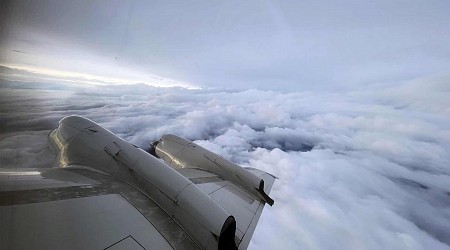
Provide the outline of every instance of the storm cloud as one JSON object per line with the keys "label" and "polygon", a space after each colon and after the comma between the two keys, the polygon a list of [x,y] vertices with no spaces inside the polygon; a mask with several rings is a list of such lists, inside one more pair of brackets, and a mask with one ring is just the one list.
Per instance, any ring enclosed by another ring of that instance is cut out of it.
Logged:
{"label": "storm cloud", "polygon": [[2,123],[0,147],[0,163],[2,168],[51,167],[53,155],[46,145],[48,132],[56,127],[58,120],[67,115],[74,114],[86,116],[132,143],[143,148],[166,133],[172,133],[189,139],[243,166],[261,169],[278,176],[271,193],[276,202],[274,206],[265,208],[250,245],[250,249],[450,249],[450,102],[450,85],[448,79],[432,78],[411,81],[401,86],[381,89],[339,93],[315,92],[289,92],[250,90],[223,90],[171,88],[161,88],[139,85],[78,87],[74,89],[24,89],[21,83],[8,83],[1,90],[0,108]]}
{"label": "storm cloud", "polygon": [[348,0],[339,1],[293,0],[237,1],[215,2],[200,0],[185,2],[149,1],[89,0],[69,1],[47,0],[43,1],[3,0],[0,9],[0,64],[42,68],[101,77],[106,77],[137,82],[174,86],[174,83],[158,83],[158,76],[179,80],[178,85],[205,87],[219,87],[298,90],[341,90],[364,89],[368,86],[389,86],[417,78],[435,76],[448,76],[450,65],[450,3],[445,0],[378,1],[364,2]]}

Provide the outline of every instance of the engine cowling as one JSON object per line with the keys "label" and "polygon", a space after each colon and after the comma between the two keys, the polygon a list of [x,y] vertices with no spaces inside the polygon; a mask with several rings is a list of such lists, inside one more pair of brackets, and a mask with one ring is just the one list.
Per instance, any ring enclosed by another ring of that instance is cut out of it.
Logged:
{"label": "engine cowling", "polygon": [[256,176],[245,169],[234,163],[192,142],[177,136],[170,134],[166,135],[162,136],[160,140],[152,144],[154,154],[164,160],[166,163],[174,168],[199,168],[216,174],[222,178],[242,187],[250,193],[272,206],[275,201],[264,192],[264,180]]}

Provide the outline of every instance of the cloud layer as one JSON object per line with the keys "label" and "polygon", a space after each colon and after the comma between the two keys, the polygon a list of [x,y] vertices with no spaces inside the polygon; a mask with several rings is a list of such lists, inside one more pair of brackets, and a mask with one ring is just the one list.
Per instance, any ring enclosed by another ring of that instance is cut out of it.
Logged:
{"label": "cloud layer", "polygon": [[275,1],[235,0],[219,3],[202,0],[172,3],[164,1],[138,2],[127,0],[91,1],[87,0],[71,1],[48,0],[36,2],[17,0],[2,0],[0,8],[0,63],[30,67],[37,66],[56,70],[90,75],[150,82],[154,81],[153,74],[195,84],[200,87],[223,86],[246,89],[251,88],[302,90],[308,89],[353,89],[368,85],[389,85],[399,81],[420,77],[446,75],[450,66],[450,2],[446,0],[420,1],[421,0],[361,2],[349,0],[338,1],[295,0]]}
{"label": "cloud layer", "polygon": [[51,167],[52,154],[47,147],[47,134],[63,116],[73,114],[83,115],[97,122],[134,144],[144,148],[165,133],[173,133],[192,140],[244,166],[262,169],[278,177],[271,194],[276,201],[275,205],[265,209],[250,245],[250,249],[450,249],[450,83],[449,79],[421,79],[395,88],[344,93],[304,92],[289,93],[253,90],[242,91],[200,90],[188,90],[180,88],[156,88],[143,85],[119,86],[74,87],[69,90],[13,88],[21,84],[8,83],[8,88],[1,88],[0,114],[1,118],[0,167]]}

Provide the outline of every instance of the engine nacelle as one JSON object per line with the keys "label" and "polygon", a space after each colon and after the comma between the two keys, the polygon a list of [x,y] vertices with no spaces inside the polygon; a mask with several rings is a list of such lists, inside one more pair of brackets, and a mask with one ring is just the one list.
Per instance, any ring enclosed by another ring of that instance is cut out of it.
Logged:
{"label": "engine nacelle", "polygon": [[174,135],[169,134],[161,137],[159,141],[153,143],[151,151],[154,151],[154,154],[164,160],[166,163],[174,168],[199,168],[216,174],[222,178],[242,187],[250,193],[272,206],[274,204],[274,200],[268,196],[264,190],[264,180],[258,177],[236,164],[192,142]]}

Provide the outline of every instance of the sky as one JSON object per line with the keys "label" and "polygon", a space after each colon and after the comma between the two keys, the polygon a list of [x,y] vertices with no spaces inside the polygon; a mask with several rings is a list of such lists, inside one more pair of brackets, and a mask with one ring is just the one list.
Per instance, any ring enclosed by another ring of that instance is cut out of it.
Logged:
{"label": "sky", "polygon": [[445,0],[381,1],[211,1],[66,1],[53,0],[33,1],[6,1],[1,2],[0,64],[4,66],[10,66],[47,75],[55,75],[45,70],[60,71],[81,78],[86,75],[112,78],[112,82],[101,78],[100,83],[139,82],[162,86],[247,88],[286,90],[313,90],[334,91],[384,87],[419,78],[448,76],[450,67],[450,2]]}
{"label": "sky", "polygon": [[52,167],[54,157],[47,143],[47,135],[64,116],[75,114],[89,118],[137,146],[144,148],[167,132],[186,138],[243,166],[264,170],[278,177],[271,192],[276,205],[265,208],[248,249],[450,249],[450,42],[450,1],[188,1],[7,1],[0,1],[0,168]]}

